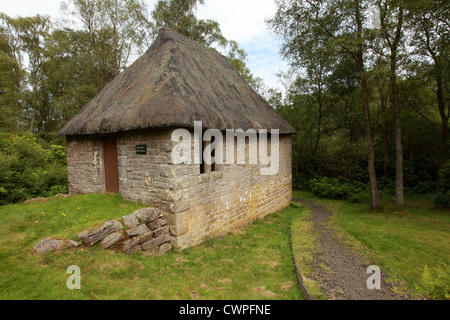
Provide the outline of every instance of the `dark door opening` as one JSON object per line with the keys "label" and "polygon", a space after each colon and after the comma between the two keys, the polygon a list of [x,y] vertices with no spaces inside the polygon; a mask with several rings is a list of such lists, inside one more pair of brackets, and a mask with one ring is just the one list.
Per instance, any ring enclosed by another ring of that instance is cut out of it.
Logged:
{"label": "dark door opening", "polygon": [[119,183],[118,164],[117,137],[104,137],[104,155],[105,177],[105,182],[106,192],[117,193],[119,192]]}

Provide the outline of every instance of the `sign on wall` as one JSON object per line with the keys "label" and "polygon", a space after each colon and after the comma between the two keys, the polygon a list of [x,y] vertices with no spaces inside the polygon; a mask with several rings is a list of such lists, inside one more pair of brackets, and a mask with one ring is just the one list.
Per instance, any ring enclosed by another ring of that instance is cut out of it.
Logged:
{"label": "sign on wall", "polygon": [[139,154],[143,155],[147,154],[147,146],[145,145],[136,145],[136,154]]}

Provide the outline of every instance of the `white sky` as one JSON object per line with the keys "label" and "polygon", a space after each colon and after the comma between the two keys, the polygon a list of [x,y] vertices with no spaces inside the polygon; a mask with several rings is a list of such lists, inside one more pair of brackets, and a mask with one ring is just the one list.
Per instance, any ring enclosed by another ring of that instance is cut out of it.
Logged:
{"label": "white sky", "polygon": [[[227,39],[237,41],[243,49],[247,52],[248,56],[247,65],[255,76],[263,78],[265,84],[270,87],[282,87],[276,76],[278,72],[286,70],[287,64],[281,58],[279,54],[280,43],[272,33],[267,30],[267,26],[264,21],[275,13],[276,8],[274,0],[205,0],[205,4],[198,6],[197,17],[203,19],[211,19],[217,21],[220,25],[223,34]],[[49,15],[53,18],[58,18],[59,14],[60,0],[0,0],[0,12],[3,12],[10,16],[29,16],[39,14],[44,15]],[[152,10],[156,0],[145,0],[148,6],[149,10]]]}

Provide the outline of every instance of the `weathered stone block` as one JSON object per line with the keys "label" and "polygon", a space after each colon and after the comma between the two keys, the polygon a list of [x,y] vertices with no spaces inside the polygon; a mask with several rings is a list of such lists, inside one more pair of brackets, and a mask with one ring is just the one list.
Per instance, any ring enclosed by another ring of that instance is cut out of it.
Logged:
{"label": "weathered stone block", "polygon": [[175,202],[179,201],[182,197],[182,190],[175,190],[177,191],[171,190],[166,190],[166,197],[168,201]]}
{"label": "weathered stone block", "polygon": [[149,229],[153,231],[154,230],[161,228],[167,225],[167,223],[165,219],[162,218],[148,224],[147,225]]}
{"label": "weathered stone block", "polygon": [[136,238],[132,238],[130,239],[129,239],[123,242],[123,251],[125,252],[130,249],[137,244],[133,244],[133,242],[134,242]]}
{"label": "weathered stone block", "polygon": [[100,246],[101,244],[102,248],[107,249],[111,247],[117,243],[121,240],[122,240],[124,236],[122,232],[114,232],[103,239],[100,243]]}
{"label": "weathered stone block", "polygon": [[164,254],[171,250],[172,249],[172,245],[168,243],[165,243],[159,246],[159,252],[160,254]]}
{"label": "weathered stone block", "polygon": [[151,187],[152,185],[152,177],[147,177],[143,179],[145,180],[144,181],[145,185]]}
{"label": "weathered stone block", "polygon": [[142,224],[128,230],[126,230],[126,234],[130,237],[141,235],[143,235],[151,231],[145,224]]}
{"label": "weathered stone block", "polygon": [[188,200],[185,200],[181,201],[173,203],[170,204],[170,208],[173,214],[174,213],[180,213],[186,211],[190,209],[190,201]]}
{"label": "weathered stone block", "polygon": [[188,231],[188,227],[185,225],[180,225],[176,226],[172,225],[170,227],[170,235],[175,236],[173,237],[178,237],[184,234]]}
{"label": "weathered stone block", "polygon": [[100,241],[106,237],[113,232],[117,232],[122,230],[122,224],[115,220],[111,220],[106,222],[103,226],[93,230],[87,230],[79,234],[78,237],[86,246],[90,246]]}
{"label": "weathered stone block", "polygon": [[138,210],[133,213],[140,224],[146,224],[154,220],[154,219],[157,215],[159,211],[157,213],[157,209],[151,208],[144,208]]}
{"label": "weathered stone block", "polygon": [[165,215],[165,218],[167,222],[169,225],[173,225],[175,224],[177,219],[177,215],[169,212]]}
{"label": "weathered stone block", "polygon": [[127,157],[125,156],[119,156],[118,159],[118,166],[121,167],[126,167],[127,165]]}
{"label": "weathered stone block", "polygon": [[174,145],[172,141],[162,141],[161,143],[160,141],[160,146],[161,150],[163,150],[165,152],[172,152],[173,145]]}
{"label": "weathered stone block", "polygon": [[142,249],[141,245],[136,245],[138,246],[135,246],[131,248],[126,250],[125,253],[128,254],[132,254],[142,251]]}
{"label": "weathered stone block", "polygon": [[169,242],[170,240],[170,236],[169,234],[165,234],[157,238],[153,239],[155,247],[156,246],[158,246],[166,242]]}
{"label": "weathered stone block", "polygon": [[189,187],[189,180],[185,178],[175,178],[172,183],[171,185],[173,186],[175,190],[183,189]]}
{"label": "weathered stone block", "polygon": [[208,174],[202,174],[198,176],[197,177],[197,183],[200,184],[206,183],[210,181],[210,175]]}
{"label": "weathered stone block", "polygon": [[125,225],[131,228],[133,228],[139,225],[139,222],[134,213],[131,214],[126,216],[123,216],[123,220]]}
{"label": "weathered stone block", "polygon": [[213,181],[218,180],[223,178],[223,172],[211,172],[211,181]]}
{"label": "weathered stone block", "polygon": [[171,178],[175,178],[177,175],[177,168],[173,166],[162,166],[161,169],[160,173],[161,177]]}
{"label": "weathered stone block", "polygon": [[146,242],[142,244],[141,243],[141,247],[143,251],[147,251],[152,249],[158,246],[155,241],[155,239],[153,239],[151,240]]}
{"label": "weathered stone block", "polygon": [[161,189],[168,189],[169,186],[167,182],[161,181],[153,181],[152,185],[154,188]]}
{"label": "weathered stone block", "polygon": [[136,236],[131,239],[137,243],[133,245],[140,244],[150,241],[153,237],[153,232],[151,231],[148,232],[142,235]]}
{"label": "weathered stone block", "polygon": [[59,240],[48,238],[46,238],[42,240],[33,248],[34,253],[41,254],[52,251],[57,251],[62,250],[66,248],[75,248],[79,246],[80,245],[76,242],[71,240]]}
{"label": "weathered stone block", "polygon": [[153,231],[153,237],[156,238],[157,238],[163,235],[164,234],[170,233],[169,232],[169,226],[165,226],[165,227],[160,228]]}

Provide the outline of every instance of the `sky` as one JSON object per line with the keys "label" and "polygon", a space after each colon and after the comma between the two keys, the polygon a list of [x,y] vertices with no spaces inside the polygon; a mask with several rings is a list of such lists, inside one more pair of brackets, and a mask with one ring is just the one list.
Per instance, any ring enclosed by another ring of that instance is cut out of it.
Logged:
{"label": "sky", "polygon": [[[268,30],[265,20],[275,14],[276,9],[275,0],[205,0],[205,4],[198,7],[197,16],[200,19],[211,19],[217,21],[220,25],[223,34],[227,39],[237,41],[240,45],[248,54],[247,65],[255,76],[262,78],[266,86],[281,89],[281,84],[276,75],[278,72],[287,70],[287,63],[283,61],[279,53],[280,49],[280,42],[274,34]],[[0,11],[12,17],[19,16],[30,16],[38,14],[44,15],[48,15],[55,19],[60,17],[60,0],[0,0]],[[154,6],[156,0],[145,0],[150,11]]]}

